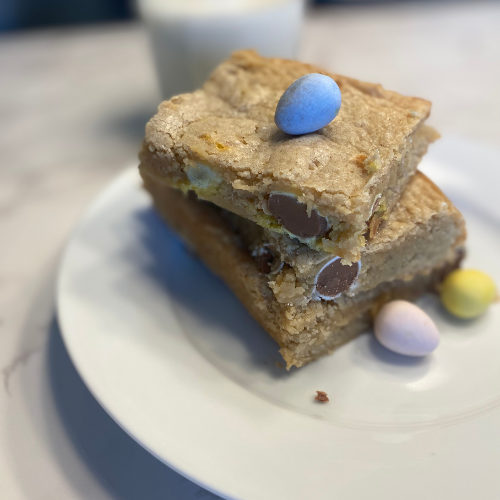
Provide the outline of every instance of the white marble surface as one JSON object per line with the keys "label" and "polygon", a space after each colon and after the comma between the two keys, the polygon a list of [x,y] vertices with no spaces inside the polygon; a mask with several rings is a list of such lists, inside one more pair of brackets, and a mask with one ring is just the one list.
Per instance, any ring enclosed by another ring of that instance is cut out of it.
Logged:
{"label": "white marble surface", "polygon": [[[54,284],[59,256],[73,224],[94,195],[123,168],[134,163],[144,124],[156,107],[158,96],[144,34],[135,24],[108,27],[48,31],[0,36],[0,371],[0,498],[9,500],[82,499],[150,500],[163,499],[187,500],[216,497],[181,477],[145,452],[108,417],[86,389],[67,357],[54,316]],[[482,141],[490,145],[500,146],[500,29],[500,3],[465,2],[454,5],[429,2],[423,5],[345,8],[316,11],[306,21],[300,57],[359,78],[383,82],[385,86],[434,100],[433,122],[442,132]]]}

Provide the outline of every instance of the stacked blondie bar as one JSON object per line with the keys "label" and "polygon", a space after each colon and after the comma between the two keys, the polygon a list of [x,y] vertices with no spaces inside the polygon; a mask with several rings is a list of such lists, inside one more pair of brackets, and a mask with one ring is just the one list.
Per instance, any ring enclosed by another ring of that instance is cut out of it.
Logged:
{"label": "stacked blondie bar", "polygon": [[[376,85],[325,72],[313,66],[294,61],[264,58],[252,51],[237,52],[217,68],[202,89],[164,101],[147,126],[139,167],[145,185],[162,217],[230,287],[260,324],[277,341],[288,368],[301,366],[327,353],[370,328],[374,313],[386,302],[395,298],[413,299],[432,289],[462,260],[466,226],[459,212],[429,179],[416,170],[418,163],[438,134],[424,123],[430,112],[430,102],[400,95]],[[342,93],[342,106],[336,119],[315,133],[293,136],[278,130],[273,118],[279,98],[292,82],[309,73],[323,73],[335,79]]]}

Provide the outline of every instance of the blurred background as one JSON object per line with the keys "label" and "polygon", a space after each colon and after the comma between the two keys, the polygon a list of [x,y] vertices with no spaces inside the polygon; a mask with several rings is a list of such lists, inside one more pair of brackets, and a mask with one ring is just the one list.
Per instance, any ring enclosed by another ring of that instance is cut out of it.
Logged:
{"label": "blurred background", "polygon": [[473,170],[480,151],[500,152],[500,1],[318,1],[305,4],[300,0],[140,0],[134,3],[123,0],[0,0],[0,375],[0,499],[48,499],[189,500],[215,497],[160,464],[114,424],[86,389],[66,354],[55,319],[54,286],[60,255],[73,225],[98,191],[122,170],[135,166],[145,124],[163,97],[194,89],[233,48],[255,47],[265,54],[297,58],[363,80],[381,83],[387,88],[434,101],[430,121],[444,136],[429,152],[434,159],[468,162]]}
{"label": "blurred background", "polygon": [[[2,0],[0,7],[0,30],[28,29],[38,27],[103,22],[134,18],[134,7],[131,0],[48,0],[44,1],[36,0]],[[315,0],[315,4],[368,4],[371,0]],[[233,0],[228,0],[224,3],[229,4]],[[377,3],[377,0],[372,0],[371,3]],[[398,0],[403,2],[408,0]]]}

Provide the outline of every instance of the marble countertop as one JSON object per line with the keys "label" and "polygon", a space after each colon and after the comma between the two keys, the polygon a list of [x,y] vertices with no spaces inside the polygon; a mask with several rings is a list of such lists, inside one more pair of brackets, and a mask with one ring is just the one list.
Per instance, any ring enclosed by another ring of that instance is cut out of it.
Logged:
{"label": "marble countertop", "polygon": [[[59,257],[73,225],[95,194],[120,171],[134,163],[146,120],[155,110],[159,97],[145,35],[137,23],[84,28],[51,30],[0,36],[0,262],[0,496],[10,500],[75,499],[140,500],[217,498],[158,462],[123,432],[104,412],[85,387],[68,358],[55,320],[54,289]],[[444,135],[455,135],[496,147],[500,145],[500,29],[500,3],[478,2],[395,4],[378,7],[347,7],[314,11],[306,18],[299,58],[369,81],[378,81],[403,93],[427,97],[435,103],[431,121]]]}

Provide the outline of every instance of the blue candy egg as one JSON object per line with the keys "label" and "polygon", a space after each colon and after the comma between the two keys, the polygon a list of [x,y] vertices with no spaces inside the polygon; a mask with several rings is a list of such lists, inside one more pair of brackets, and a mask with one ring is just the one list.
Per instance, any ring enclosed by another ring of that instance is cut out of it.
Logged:
{"label": "blue candy egg", "polygon": [[310,73],[298,79],[290,85],[279,100],[275,114],[275,124],[283,131],[292,135],[299,135],[317,131],[332,121],[338,114],[341,104],[341,92],[336,82],[331,78],[325,75],[314,73]]}

